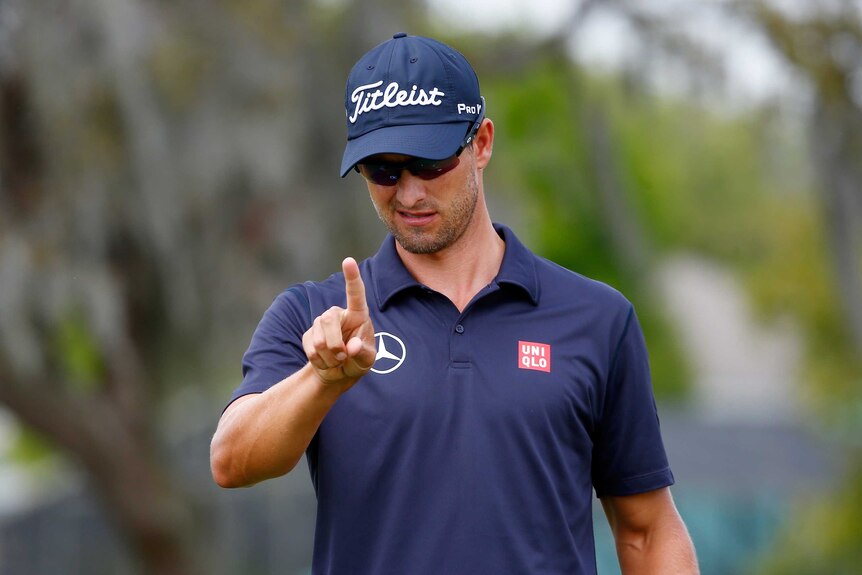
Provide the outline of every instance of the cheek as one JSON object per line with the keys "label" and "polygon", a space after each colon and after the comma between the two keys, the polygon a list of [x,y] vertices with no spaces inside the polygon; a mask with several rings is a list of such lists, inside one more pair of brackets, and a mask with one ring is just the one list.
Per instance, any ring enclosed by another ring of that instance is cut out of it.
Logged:
{"label": "cheek", "polygon": [[393,195],[384,188],[381,191],[381,187],[368,184],[369,196],[375,208],[378,212],[390,204]]}
{"label": "cheek", "polygon": [[390,228],[394,225],[394,221],[396,209],[396,194],[384,188],[383,192],[375,190],[370,193],[370,198],[377,217]]}

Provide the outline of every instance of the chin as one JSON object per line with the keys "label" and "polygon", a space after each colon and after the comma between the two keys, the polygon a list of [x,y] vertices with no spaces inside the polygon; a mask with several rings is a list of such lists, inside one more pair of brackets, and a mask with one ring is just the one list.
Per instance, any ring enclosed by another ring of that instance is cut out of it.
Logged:
{"label": "chin", "polygon": [[448,246],[444,243],[434,238],[419,238],[407,236],[400,234],[394,236],[403,249],[410,253],[417,254],[429,254],[438,252]]}

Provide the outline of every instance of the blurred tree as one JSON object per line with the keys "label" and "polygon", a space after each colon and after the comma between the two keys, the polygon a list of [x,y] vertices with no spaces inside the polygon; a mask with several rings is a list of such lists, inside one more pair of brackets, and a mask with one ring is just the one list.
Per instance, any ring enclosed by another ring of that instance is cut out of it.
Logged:
{"label": "blurred tree", "polygon": [[792,17],[762,1],[743,3],[739,6],[759,23],[781,55],[805,76],[811,88],[814,98],[810,129],[810,148],[819,179],[833,262],[847,323],[858,355],[862,357],[862,183],[862,53],[862,11],[856,2],[820,2],[811,7],[804,17]]}
{"label": "blurred tree", "polygon": [[160,427],[160,407],[174,395],[178,374],[201,387],[228,362],[234,366],[263,307],[294,278],[327,275],[344,252],[370,246],[349,233],[352,201],[335,175],[343,143],[343,81],[356,56],[423,13],[413,0],[344,3],[270,0],[168,3],[151,0],[0,1],[0,366],[0,404],[79,463],[146,572],[188,575],[216,570],[204,560],[202,521],[193,495],[181,489],[163,456],[165,436]]}
{"label": "blurred tree", "polygon": [[663,12],[629,0],[610,0],[602,3],[587,1],[581,3],[584,13],[599,6],[629,23],[633,41],[638,47],[625,70],[628,80],[648,87],[659,60],[681,65],[693,96],[719,91],[726,78],[717,50],[680,25],[680,20],[711,10],[719,16],[745,22],[764,34],[781,57],[797,71],[810,88],[812,99],[808,121],[808,153],[817,177],[816,190],[821,201],[825,231],[841,306],[844,326],[857,357],[862,356],[862,194],[858,183],[862,180],[862,83],[862,15],[858,2],[843,0],[822,0],[798,6],[798,10],[784,10],[768,0],[730,2],[717,5],[677,4],[675,9]]}
{"label": "blurred tree", "polygon": [[862,507],[862,470],[858,466],[858,455],[853,463],[856,467],[850,470],[851,477],[855,478],[839,488],[828,498],[823,498],[800,509],[793,526],[785,529],[774,552],[766,556],[757,564],[752,566],[752,573],[766,575],[857,575],[862,563],[862,548],[859,543],[862,539],[862,522],[859,518],[859,511]]}
{"label": "blurred tree", "polygon": [[[772,574],[857,573],[862,559],[862,548],[859,544],[862,525],[859,514],[862,509],[862,447],[859,443],[860,415],[858,409],[862,402],[862,391],[859,371],[862,364],[862,8],[857,1],[821,1],[808,6],[801,15],[789,15],[766,1],[738,3],[736,8],[759,25],[776,49],[806,80],[813,100],[809,123],[809,148],[818,179],[827,244],[838,288],[838,317],[833,323],[823,313],[816,328],[824,341],[824,331],[835,342],[840,342],[842,333],[848,333],[852,348],[845,352],[842,345],[822,346],[818,349],[821,387],[832,396],[827,416],[842,427],[851,465],[846,482],[836,492],[801,511],[795,528],[787,530],[772,556],[766,559],[762,572]],[[834,367],[844,365],[855,366],[855,377],[839,372]]]}

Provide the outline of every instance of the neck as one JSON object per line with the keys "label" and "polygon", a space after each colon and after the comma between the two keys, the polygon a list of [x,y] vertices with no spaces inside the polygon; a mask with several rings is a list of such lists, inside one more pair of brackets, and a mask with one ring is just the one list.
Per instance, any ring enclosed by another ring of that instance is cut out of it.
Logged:
{"label": "neck", "polygon": [[477,293],[491,282],[498,273],[505,250],[505,243],[495,231],[486,207],[481,199],[476,208],[473,218],[462,236],[453,245],[432,254],[416,254],[405,251],[396,241],[397,251],[407,269],[419,282],[448,297],[461,312]]}

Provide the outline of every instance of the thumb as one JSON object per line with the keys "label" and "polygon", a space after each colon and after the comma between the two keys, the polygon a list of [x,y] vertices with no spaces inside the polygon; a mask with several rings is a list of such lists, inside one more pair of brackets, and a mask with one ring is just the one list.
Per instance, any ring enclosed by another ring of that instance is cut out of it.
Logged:
{"label": "thumb", "polygon": [[376,346],[374,340],[370,342],[364,342],[360,337],[353,337],[347,342],[346,347],[348,358],[349,358],[345,365],[345,373],[356,371],[356,374],[351,373],[348,375],[361,375],[368,371],[374,364],[376,360]]}

